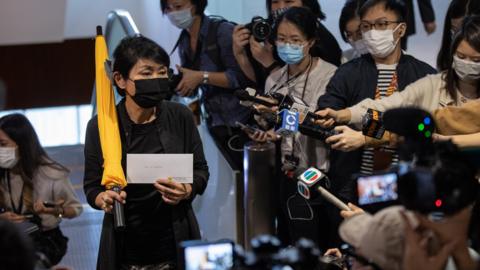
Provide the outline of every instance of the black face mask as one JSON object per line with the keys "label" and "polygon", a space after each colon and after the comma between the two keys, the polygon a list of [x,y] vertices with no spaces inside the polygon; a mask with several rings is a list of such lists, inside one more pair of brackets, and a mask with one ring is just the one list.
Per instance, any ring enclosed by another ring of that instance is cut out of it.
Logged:
{"label": "black face mask", "polygon": [[154,79],[149,79],[135,80],[136,94],[132,98],[136,104],[143,108],[150,108],[155,106],[163,100],[168,98],[172,96],[169,86],[169,78],[156,78]]}

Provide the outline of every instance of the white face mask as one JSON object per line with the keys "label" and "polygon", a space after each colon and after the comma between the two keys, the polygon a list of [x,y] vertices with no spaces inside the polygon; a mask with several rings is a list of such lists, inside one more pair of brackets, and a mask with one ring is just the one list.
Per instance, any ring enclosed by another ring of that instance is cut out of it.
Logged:
{"label": "white face mask", "polygon": [[3,168],[8,169],[12,168],[17,164],[19,159],[16,153],[16,147],[0,147],[0,167]]}
{"label": "white face mask", "polygon": [[457,74],[461,80],[466,81],[475,81],[480,79],[480,63],[476,63],[468,60],[461,59],[455,55],[454,55],[453,59],[453,63],[452,66]]}
{"label": "white face mask", "polygon": [[176,11],[172,11],[166,14],[171,23],[175,26],[181,29],[186,29],[190,27],[193,23],[194,18],[193,17],[191,13],[191,8],[187,8],[187,9]]}
{"label": "white face mask", "polygon": [[374,56],[381,58],[384,58],[390,55],[395,49],[397,45],[399,40],[395,40],[393,33],[399,28],[401,24],[394,29],[381,30],[377,30],[373,29],[369,31],[362,34],[362,36],[369,53]]}
{"label": "white face mask", "polygon": [[356,41],[350,41],[350,44],[357,54],[357,55],[361,56],[360,55],[366,54],[369,52],[365,43],[363,39],[360,39]]}

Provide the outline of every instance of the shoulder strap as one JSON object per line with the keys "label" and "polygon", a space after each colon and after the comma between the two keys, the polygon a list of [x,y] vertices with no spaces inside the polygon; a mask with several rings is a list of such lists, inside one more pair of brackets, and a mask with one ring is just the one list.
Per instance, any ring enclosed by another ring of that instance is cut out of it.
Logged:
{"label": "shoulder strap", "polygon": [[221,69],[223,70],[226,67],[223,63],[222,58],[220,52],[220,48],[217,42],[217,35],[220,24],[225,23],[233,23],[220,16],[208,16],[211,20],[209,27],[208,32],[206,39],[206,46],[205,51],[213,63]]}

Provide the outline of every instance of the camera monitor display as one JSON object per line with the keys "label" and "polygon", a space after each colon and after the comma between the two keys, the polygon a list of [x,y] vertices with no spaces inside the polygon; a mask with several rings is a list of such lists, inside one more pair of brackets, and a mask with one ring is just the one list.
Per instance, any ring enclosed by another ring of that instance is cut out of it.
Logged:
{"label": "camera monitor display", "polygon": [[396,173],[387,173],[387,174],[364,176],[358,178],[357,182],[358,200],[360,205],[364,205],[380,203],[394,201],[398,199],[397,186],[397,178],[398,178]]}
{"label": "camera monitor display", "polygon": [[219,242],[215,243],[203,242],[194,242],[193,244],[189,244],[185,245],[184,249],[185,267],[186,270],[223,270],[232,269],[234,261],[234,248],[232,242]]}

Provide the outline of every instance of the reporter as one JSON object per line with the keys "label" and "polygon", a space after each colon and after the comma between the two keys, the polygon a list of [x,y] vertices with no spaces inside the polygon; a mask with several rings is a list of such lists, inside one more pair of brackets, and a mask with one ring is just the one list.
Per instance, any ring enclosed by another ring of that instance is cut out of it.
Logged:
{"label": "reporter", "polygon": [[341,12],[339,20],[339,25],[340,33],[342,38],[345,42],[350,44],[352,48],[347,50],[343,52],[342,57],[342,64],[359,57],[364,54],[367,54],[368,52],[367,48],[363,40],[361,31],[360,30],[360,18],[358,12],[361,6],[366,0],[347,0]]}
{"label": "reporter", "polygon": [[[268,40],[262,43],[255,41],[249,30],[242,25],[235,26],[233,34],[233,49],[234,55],[243,72],[251,81],[255,83],[257,88],[263,88],[266,78],[274,71],[283,65],[282,60],[277,57],[276,52],[276,47],[272,40]],[[318,29],[316,35],[314,46],[311,48],[313,56],[319,57],[332,64],[338,66],[341,64],[341,49],[333,35],[328,30],[320,21],[325,19],[325,14],[323,13],[317,0],[266,0],[266,6],[270,21],[273,25],[277,24],[278,17],[291,7],[303,7],[308,9],[317,17]]]}
{"label": "reporter", "polygon": [[[0,216],[0,218],[16,223],[31,221],[36,223],[41,228],[41,232],[33,237],[36,250],[45,254],[53,265],[57,264],[66,253],[68,239],[63,234],[59,227],[62,218],[74,218],[81,214],[83,209],[68,178],[69,170],[50,158],[42,147],[33,127],[26,117],[20,114],[11,114],[0,118],[0,176],[1,180],[0,191],[0,206],[4,211]],[[53,203],[53,207],[44,206],[45,201]],[[33,214],[33,218],[27,217]]]}
{"label": "reporter", "polygon": [[[430,112],[448,106],[462,106],[480,99],[480,16],[466,17],[461,30],[456,36],[452,46],[450,61],[450,67],[445,71],[439,74],[433,75],[429,75],[409,85],[401,92],[395,93],[389,97],[379,100],[366,99],[356,105],[343,110],[336,111],[331,109],[327,109],[317,112],[318,115],[329,118],[339,124],[352,124],[357,125],[361,124],[363,116],[369,107],[381,111],[397,107],[416,106]],[[478,139],[480,135],[480,129],[476,133],[468,135],[449,135],[449,138],[462,147],[480,146]],[[355,137],[354,141],[360,142],[357,144],[362,146],[362,137],[360,132],[355,131],[349,138]],[[322,123],[328,125],[333,122]]]}
{"label": "reporter", "polygon": [[[275,33],[279,57],[287,64],[269,76],[265,86],[266,94],[279,93],[285,95],[289,94],[304,104],[313,112],[318,97],[324,93],[327,84],[337,68],[320,58],[311,55],[311,48],[315,42],[316,22],[316,17],[307,9],[299,7],[292,7],[279,17]],[[277,138],[272,129],[265,133],[256,133],[250,138],[260,141],[267,139],[280,140],[280,153],[283,166],[282,171],[280,202],[284,216],[289,219],[287,223],[291,244],[303,236],[320,244],[322,248],[330,247],[328,230],[333,228],[325,228],[320,218],[324,213],[318,203],[309,204],[297,194],[296,180],[294,173],[297,167],[315,166],[324,170],[328,169],[327,150],[322,142],[298,133],[292,136]]]}
{"label": "reporter", "polygon": [[232,93],[237,89],[246,87],[248,83],[237,63],[232,51],[232,38],[233,24],[223,19],[216,19],[205,14],[205,10],[208,4],[208,0],[160,0],[162,13],[168,17],[171,23],[182,30],[174,50],[178,47],[178,51],[181,62],[181,67],[177,65],[178,71],[184,75],[175,90],[181,96],[192,96],[201,89],[200,101],[203,107],[207,127],[213,139],[228,161],[233,169],[241,170],[243,163],[243,152],[233,148],[230,143],[233,139],[239,141],[240,149],[247,139],[234,123],[238,122],[245,124],[252,120],[252,110],[239,104],[239,99]]}
{"label": "reporter", "polygon": [[[84,189],[87,201],[92,207],[105,212],[97,264],[97,269],[135,269],[147,267],[151,269],[176,269],[178,245],[181,241],[200,238],[200,233],[191,203],[196,196],[204,192],[209,176],[208,167],[204,156],[202,144],[191,113],[186,106],[163,100],[170,91],[168,81],[169,56],[161,47],[149,39],[141,36],[123,38],[114,52],[113,78],[119,94],[125,96],[116,107],[118,116],[122,149],[122,166],[125,172],[127,154],[132,153],[152,154],[173,153],[192,153],[194,160],[193,184],[180,184],[167,179],[152,179],[152,185],[131,184],[127,186],[121,194],[106,190],[101,185],[103,170],[103,160],[100,142],[97,117],[92,118],[88,123],[85,144],[85,162]],[[112,205],[115,200],[125,204],[126,231],[122,232],[114,231],[113,224]]]}

